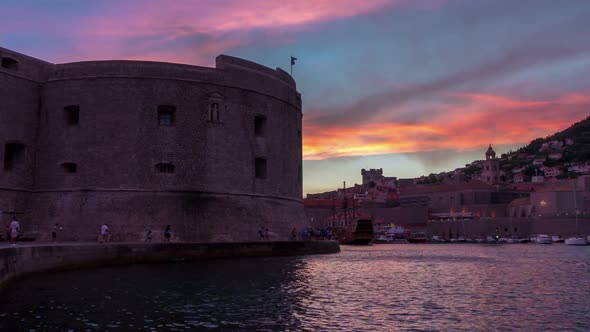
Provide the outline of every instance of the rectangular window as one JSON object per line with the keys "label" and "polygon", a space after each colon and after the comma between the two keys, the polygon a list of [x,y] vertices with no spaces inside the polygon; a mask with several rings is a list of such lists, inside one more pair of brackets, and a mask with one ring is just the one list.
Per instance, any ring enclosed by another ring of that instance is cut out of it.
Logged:
{"label": "rectangular window", "polygon": [[174,165],[170,163],[161,163],[156,165],[156,168],[159,173],[174,173],[175,171],[175,165]]}
{"label": "rectangular window", "polygon": [[9,171],[14,169],[18,167],[24,160],[24,155],[25,145],[18,143],[5,143],[4,162],[4,169]]}
{"label": "rectangular window", "polygon": [[255,116],[254,127],[254,135],[260,137],[265,136],[266,126],[266,117],[261,115],[257,115],[259,116]]}
{"label": "rectangular window", "polygon": [[267,175],[267,168],[266,159],[264,158],[256,158],[255,161],[255,177],[261,179],[265,179]]}
{"label": "rectangular window", "polygon": [[173,106],[167,105],[162,105],[158,106],[158,122],[159,126],[174,126],[175,124],[175,109],[177,109]]}
{"label": "rectangular window", "polygon": [[71,126],[78,125],[79,121],[79,113],[80,107],[77,105],[71,105],[64,107],[65,118],[66,124]]}
{"label": "rectangular window", "polygon": [[76,173],[77,171],[77,164],[73,163],[63,163],[62,166],[63,171],[66,173]]}

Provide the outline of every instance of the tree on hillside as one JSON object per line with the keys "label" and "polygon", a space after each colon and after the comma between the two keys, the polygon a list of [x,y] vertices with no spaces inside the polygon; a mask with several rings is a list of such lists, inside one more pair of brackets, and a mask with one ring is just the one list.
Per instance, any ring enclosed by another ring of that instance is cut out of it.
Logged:
{"label": "tree on hillside", "polygon": [[560,164],[558,161],[551,159],[546,159],[543,163],[543,165],[547,167],[551,167],[556,166]]}
{"label": "tree on hillside", "polygon": [[464,175],[467,180],[471,180],[474,176],[480,174],[482,168],[478,166],[474,165],[470,165],[464,169],[463,172]]}
{"label": "tree on hillside", "polygon": [[536,138],[527,145],[519,149],[517,152],[521,153],[534,154],[538,152],[541,148],[542,144],[546,142],[546,139],[540,138]]}

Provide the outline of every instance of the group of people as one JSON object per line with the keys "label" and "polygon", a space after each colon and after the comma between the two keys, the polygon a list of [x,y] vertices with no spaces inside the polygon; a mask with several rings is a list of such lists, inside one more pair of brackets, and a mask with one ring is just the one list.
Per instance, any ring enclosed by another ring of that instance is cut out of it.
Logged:
{"label": "group of people", "polygon": [[328,240],[332,239],[333,233],[333,232],[332,228],[312,229],[314,228],[308,227],[310,228],[302,229],[301,232],[301,238],[304,240],[318,239],[323,240]]}
{"label": "group of people", "polygon": [[[307,229],[302,229],[301,233],[301,237],[303,240],[312,238],[313,237],[324,239],[331,239],[331,230],[327,229],[322,229],[318,231],[311,228]],[[15,216],[7,227],[7,238],[9,238],[12,244],[15,245],[19,236],[20,228],[20,224]],[[98,238],[98,243],[108,243],[111,239],[111,235],[109,227],[106,223],[103,223],[100,229],[100,234]],[[52,242],[57,242],[58,233],[62,231],[63,227],[59,223],[55,223],[52,230]],[[259,229],[259,235],[262,240],[269,240],[269,228],[261,226]],[[172,230],[170,225],[166,225],[164,232],[164,241],[169,244]],[[152,242],[153,233],[151,229],[149,229],[146,234],[145,242]],[[297,232],[296,228],[292,228],[290,239],[295,241],[297,238]]]}
{"label": "group of people", "polygon": [[259,230],[259,234],[262,240],[269,240],[269,229],[261,226]]}
{"label": "group of people", "polygon": [[[21,231],[20,228],[20,224],[16,217],[13,217],[10,223],[8,224],[6,232],[7,238],[14,246],[19,239]],[[62,226],[58,223],[56,223],[53,228],[51,233],[52,237],[52,242],[57,242],[57,236],[58,232],[62,230]]]}
{"label": "group of people", "polygon": [[[99,242],[102,243],[110,242],[111,234],[108,226],[105,222],[101,227],[100,235],[99,238]],[[164,234],[164,238],[166,243],[170,243],[171,233],[171,227],[172,226],[168,225],[165,227]],[[145,242],[151,242],[152,240],[153,233],[151,229],[149,229],[146,234]]]}
{"label": "group of people", "polygon": [[[168,225],[165,227],[164,234],[164,238],[166,243],[168,243],[170,242],[171,234],[171,227],[172,226]],[[145,242],[151,242],[153,234],[151,229],[150,228],[146,234]]]}
{"label": "group of people", "polygon": [[[14,245],[16,245],[20,232],[20,225],[16,217],[13,217],[11,221],[6,228],[6,235],[7,239]],[[98,243],[106,243],[111,241],[111,235],[109,227],[106,223],[103,223],[100,229],[100,234],[98,238]],[[62,231],[63,227],[59,223],[55,223],[52,229],[51,236],[53,242],[57,242],[58,233]],[[168,243],[170,242],[171,235],[172,231],[170,225],[167,225],[164,230],[164,241]],[[146,242],[151,242],[153,234],[151,228],[146,235]]]}

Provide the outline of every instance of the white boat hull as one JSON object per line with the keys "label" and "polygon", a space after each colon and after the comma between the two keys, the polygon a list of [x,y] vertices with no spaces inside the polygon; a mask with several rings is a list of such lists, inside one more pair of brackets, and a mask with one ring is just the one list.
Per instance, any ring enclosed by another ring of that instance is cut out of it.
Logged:
{"label": "white boat hull", "polygon": [[541,235],[538,235],[535,242],[538,244],[551,244],[553,243],[552,238],[547,235],[543,234],[539,234]]}
{"label": "white boat hull", "polygon": [[572,237],[565,240],[565,242],[566,245],[574,245],[583,246],[588,245],[586,238],[582,237]]}

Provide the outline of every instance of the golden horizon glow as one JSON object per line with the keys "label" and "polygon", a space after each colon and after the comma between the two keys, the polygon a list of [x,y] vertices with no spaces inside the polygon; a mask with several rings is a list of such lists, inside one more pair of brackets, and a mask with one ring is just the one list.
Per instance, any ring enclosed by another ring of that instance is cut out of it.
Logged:
{"label": "golden horizon glow", "polygon": [[[462,151],[479,148],[490,143],[497,145],[520,143],[525,144],[538,137],[542,137],[564,129],[589,115],[583,106],[590,103],[590,94],[585,93],[565,94],[553,100],[531,101],[496,95],[476,93],[460,93],[451,96],[460,99],[461,103],[438,106],[440,111],[430,119],[418,124],[391,123],[362,123],[349,126],[335,125],[317,125],[313,123],[313,116],[304,119],[303,154],[305,160],[319,160],[339,157],[399,153],[423,152],[447,149]],[[553,112],[548,112],[549,107]]]}

